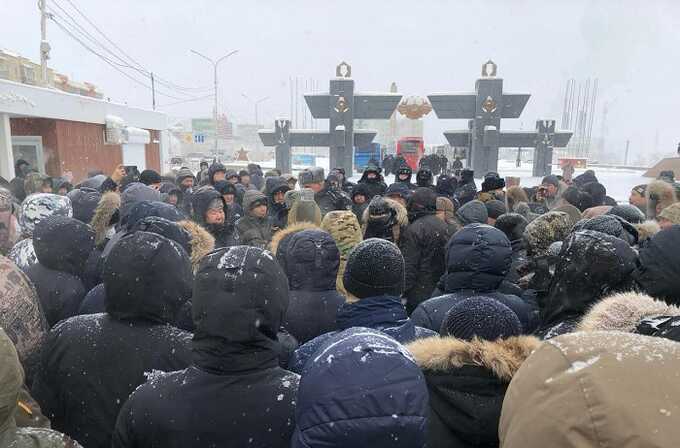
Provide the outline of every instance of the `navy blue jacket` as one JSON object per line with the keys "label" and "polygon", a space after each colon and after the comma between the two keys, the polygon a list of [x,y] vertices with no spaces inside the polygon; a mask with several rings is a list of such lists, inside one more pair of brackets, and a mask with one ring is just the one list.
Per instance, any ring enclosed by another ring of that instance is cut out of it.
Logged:
{"label": "navy blue jacket", "polygon": [[447,245],[446,260],[446,273],[441,277],[438,286],[443,295],[426,300],[415,309],[411,317],[415,324],[435,331],[439,330],[448,310],[458,301],[476,295],[488,296],[498,300],[515,311],[523,325],[526,334],[534,330],[538,323],[538,311],[518,297],[510,294],[504,294],[499,291],[512,262],[512,248],[510,242],[503,232],[493,227],[483,224],[471,224],[466,226],[453,236]]}
{"label": "navy blue jacket", "polygon": [[[378,296],[362,299],[357,302],[344,304],[337,316],[336,323],[339,332],[354,327],[365,327],[381,331],[403,344],[422,338],[436,335],[436,333],[425,328],[417,327],[412,320],[408,318],[406,311],[399,298],[390,296]],[[299,347],[293,354],[289,363],[289,370],[301,374],[309,357],[323,344],[338,332],[330,332],[317,337]]]}
{"label": "navy blue jacket", "polygon": [[428,391],[423,375],[410,354],[403,346],[382,332],[365,328],[352,328],[336,334],[320,346],[309,361],[299,386],[295,416],[295,428],[291,441],[292,448],[328,447],[370,447],[421,448],[425,446],[428,409]]}

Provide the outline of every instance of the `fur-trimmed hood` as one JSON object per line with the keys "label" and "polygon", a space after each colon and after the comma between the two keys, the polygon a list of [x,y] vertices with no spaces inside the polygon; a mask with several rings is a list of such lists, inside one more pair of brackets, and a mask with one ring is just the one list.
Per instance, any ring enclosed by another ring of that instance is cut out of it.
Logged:
{"label": "fur-trimmed hood", "polygon": [[98,246],[105,240],[107,232],[110,226],[111,220],[115,213],[120,209],[121,203],[121,199],[119,194],[114,192],[108,192],[103,195],[96,208],[90,224],[95,232],[95,245]]}
{"label": "fur-trimmed hood", "polygon": [[273,237],[270,246],[270,250],[275,256],[281,242],[286,236],[291,235],[304,230],[313,229],[318,229],[318,226],[310,222],[304,221],[288,226],[287,227],[275,233]]}
{"label": "fur-trimmed hood", "polygon": [[388,239],[394,243],[398,244],[401,233],[409,224],[407,209],[397,201],[384,197],[374,197],[364,211],[362,218],[362,233],[366,239],[373,237]]}
{"label": "fur-trimmed hood", "polygon": [[459,368],[466,365],[482,367],[493,372],[496,377],[505,382],[509,382],[522,364],[541,343],[538,338],[531,336],[520,336],[494,341],[488,341],[475,338],[471,342],[451,337],[432,337],[418,340],[406,346],[415,358],[416,362],[423,370],[442,371]]}
{"label": "fur-trimmed hood", "polygon": [[191,245],[191,262],[194,273],[196,272],[200,261],[203,257],[214,250],[215,242],[215,238],[205,229],[198,224],[190,220],[184,220],[177,223],[180,226],[186,230],[191,236],[190,247]]}
{"label": "fur-trimmed hood", "polygon": [[651,219],[656,217],[656,209],[657,205],[661,205],[661,209],[662,209],[678,201],[677,200],[676,193],[673,185],[663,180],[656,180],[648,183],[645,194],[647,202],[647,218]]}
{"label": "fur-trimmed hood", "polygon": [[578,327],[578,331],[612,331],[633,332],[644,319],[660,316],[680,316],[680,307],[669,305],[663,301],[657,300],[645,294],[634,292],[627,292],[611,296],[602,300],[592,307],[582,320]]}
{"label": "fur-trimmed hood", "polygon": [[659,225],[657,221],[649,220],[638,224],[632,224],[638,232],[638,243],[642,243],[642,242],[651,238],[657,233],[661,230]]}
{"label": "fur-trimmed hood", "polygon": [[[396,223],[401,227],[406,227],[408,224],[408,213],[406,208],[398,202],[392,199],[386,197],[380,198],[385,201],[389,208],[395,210],[396,214]],[[370,209],[366,208],[363,213],[362,222],[366,223],[370,218]]]}

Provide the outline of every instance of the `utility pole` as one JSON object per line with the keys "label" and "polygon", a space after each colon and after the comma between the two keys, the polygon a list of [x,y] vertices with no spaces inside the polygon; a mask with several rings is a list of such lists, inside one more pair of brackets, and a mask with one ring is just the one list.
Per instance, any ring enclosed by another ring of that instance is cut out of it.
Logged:
{"label": "utility pole", "polygon": [[628,166],[629,147],[630,141],[630,140],[627,140],[626,142],[625,157],[624,162],[624,166]]}
{"label": "utility pole", "polygon": [[214,106],[213,110],[214,136],[214,147],[215,153],[217,153],[218,147],[218,134],[217,130],[218,114],[218,67],[219,63],[225,60],[229,57],[237,53],[240,50],[234,50],[216,60],[214,60],[194,50],[190,51],[198,56],[203,58],[210,62],[213,66],[214,72]]}
{"label": "utility pole", "polygon": [[154,75],[152,72],[150,73],[152,92],[152,104],[153,110],[156,110],[156,99],[155,84],[155,80]]}
{"label": "utility pole", "polygon": [[47,61],[49,60],[49,53],[51,49],[49,42],[47,40],[47,24],[48,14],[46,11],[46,6],[47,0],[39,0],[38,3],[41,15],[41,40],[40,49],[41,71],[41,81],[44,86],[49,86]]}

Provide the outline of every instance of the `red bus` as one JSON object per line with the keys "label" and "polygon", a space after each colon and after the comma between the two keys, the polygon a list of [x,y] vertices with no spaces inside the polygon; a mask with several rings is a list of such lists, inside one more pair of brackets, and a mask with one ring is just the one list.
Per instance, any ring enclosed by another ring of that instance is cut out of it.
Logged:
{"label": "red bus", "polygon": [[397,142],[397,156],[402,155],[414,172],[418,171],[419,162],[424,153],[424,140],[420,137],[402,137]]}

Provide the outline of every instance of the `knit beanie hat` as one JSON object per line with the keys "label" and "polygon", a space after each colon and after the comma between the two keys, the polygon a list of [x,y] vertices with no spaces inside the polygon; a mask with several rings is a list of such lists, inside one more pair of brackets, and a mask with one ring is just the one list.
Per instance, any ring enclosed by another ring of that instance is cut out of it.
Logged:
{"label": "knit beanie hat", "polygon": [[496,200],[486,201],[485,205],[487,209],[488,217],[493,219],[497,219],[500,216],[507,212],[506,206],[502,201]]}
{"label": "knit beanie hat", "polygon": [[440,330],[441,336],[451,336],[464,340],[471,340],[475,337],[484,340],[494,341],[498,339],[521,335],[523,331],[521,322],[517,316],[511,309],[492,298],[481,296],[474,296],[457,302],[447,313]]}
{"label": "knit beanie hat", "polygon": [[645,216],[641,210],[637,207],[629,204],[621,204],[613,207],[607,214],[612,215],[618,216],[622,218],[628,222],[632,224],[639,224],[645,221]]}
{"label": "knit beanie hat", "polygon": [[478,223],[487,224],[488,214],[486,205],[482,202],[478,200],[472,200],[464,205],[456,212],[456,216],[463,226],[473,223]]}
{"label": "knit beanie hat", "polygon": [[556,187],[559,187],[559,180],[557,176],[553,175],[549,175],[544,177],[541,184],[544,185],[552,185]]}
{"label": "knit beanie hat", "polygon": [[405,264],[403,256],[396,245],[386,240],[375,238],[370,238],[360,243],[350,252],[343,278],[344,287],[350,293],[359,299],[383,295],[400,296],[403,291]]}

